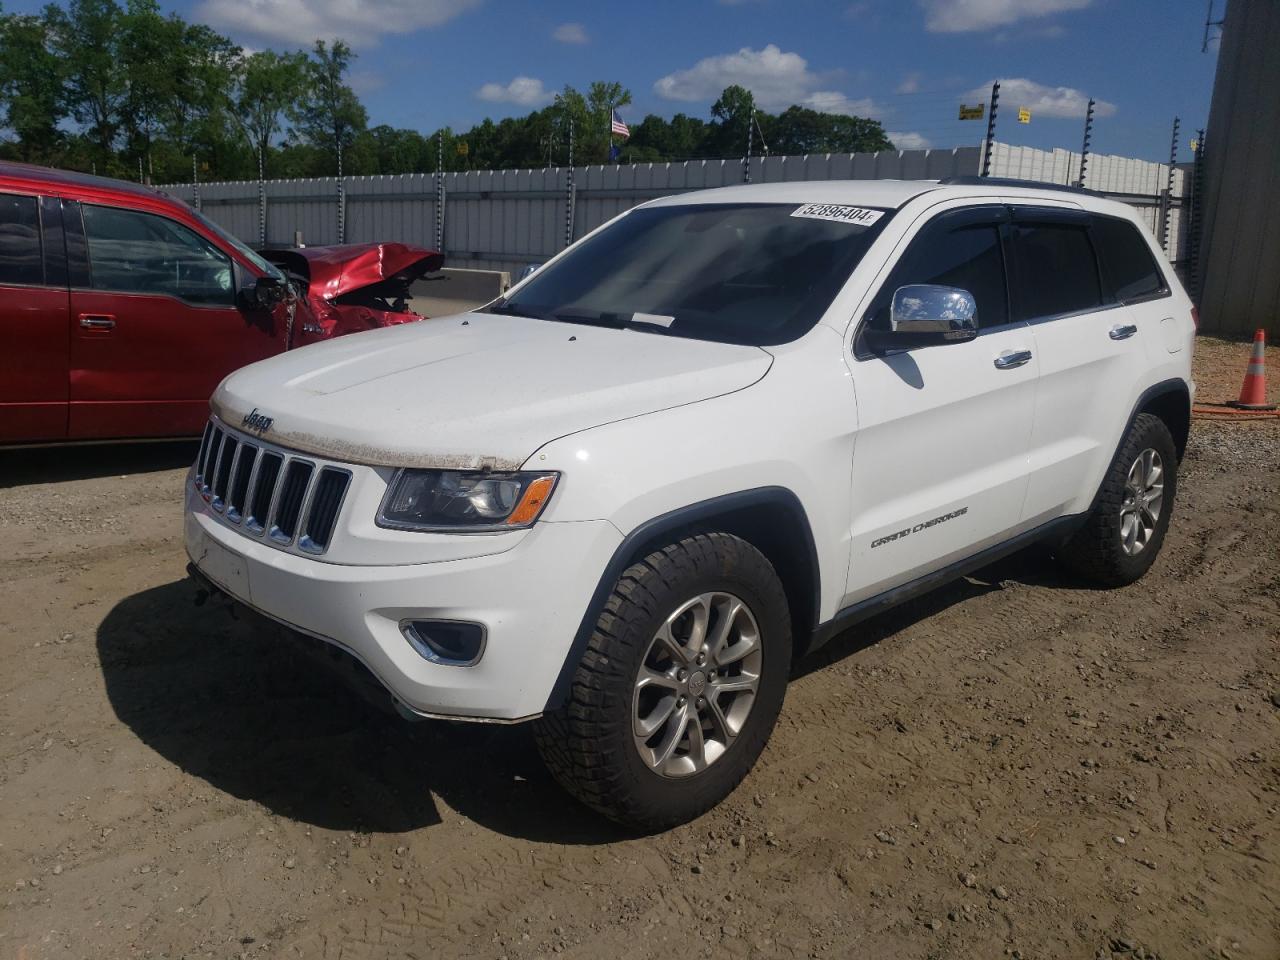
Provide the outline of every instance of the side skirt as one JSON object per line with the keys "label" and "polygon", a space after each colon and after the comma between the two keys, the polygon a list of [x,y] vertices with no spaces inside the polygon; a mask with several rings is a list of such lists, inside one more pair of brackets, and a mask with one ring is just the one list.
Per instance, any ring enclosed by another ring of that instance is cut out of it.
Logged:
{"label": "side skirt", "polygon": [[1084,522],[1089,514],[1079,514],[1055,519],[938,570],[842,609],[830,620],[818,626],[806,651],[810,653],[818,649],[838,634],[863,621],[984,567],[1033,544],[1043,542],[1065,542]]}

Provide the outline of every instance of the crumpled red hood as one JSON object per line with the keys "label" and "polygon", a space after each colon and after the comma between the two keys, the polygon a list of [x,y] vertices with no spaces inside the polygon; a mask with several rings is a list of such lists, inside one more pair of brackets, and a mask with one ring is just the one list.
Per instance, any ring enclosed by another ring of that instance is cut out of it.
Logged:
{"label": "crumpled red hood", "polygon": [[444,260],[443,255],[431,249],[395,242],[305,247],[297,249],[263,251],[263,255],[276,264],[309,280],[311,295],[331,300],[353,291],[404,275],[408,282],[440,269]]}
{"label": "crumpled red hood", "polygon": [[301,289],[296,305],[295,331],[290,335],[290,345],[300,345],[350,333],[426,319],[408,307],[412,284],[428,273],[439,270],[444,262],[443,255],[430,249],[401,243],[385,242],[260,251],[264,257],[290,274]]}

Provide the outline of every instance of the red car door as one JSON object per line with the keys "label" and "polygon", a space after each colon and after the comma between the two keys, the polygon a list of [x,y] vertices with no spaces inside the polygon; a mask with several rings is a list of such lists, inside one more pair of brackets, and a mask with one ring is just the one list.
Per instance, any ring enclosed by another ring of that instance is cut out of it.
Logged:
{"label": "red car door", "polygon": [[[67,429],[68,380],[68,298],[65,257],[60,226],[60,201],[0,192],[0,442],[55,440],[65,438]],[[46,223],[41,231],[42,211]]]}
{"label": "red car door", "polygon": [[[69,434],[72,439],[118,437],[199,435],[208,416],[208,399],[222,378],[237,368],[280,351],[284,345],[276,324],[262,311],[241,310],[237,296],[238,270],[227,253],[188,227],[162,215],[106,205],[79,203],[80,219],[68,217],[68,242],[72,261]],[[83,235],[73,238],[70,231],[82,225]]]}

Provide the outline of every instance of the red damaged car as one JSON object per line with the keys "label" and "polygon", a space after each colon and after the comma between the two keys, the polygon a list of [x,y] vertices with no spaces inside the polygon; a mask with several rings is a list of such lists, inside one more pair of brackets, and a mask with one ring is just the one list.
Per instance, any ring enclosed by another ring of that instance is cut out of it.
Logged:
{"label": "red damaged car", "polygon": [[442,256],[430,250],[392,243],[269,252],[269,261],[180,201],[138,184],[0,161],[0,444],[199,435],[208,416],[207,400],[224,375],[251,362],[315,340],[422,318],[407,308],[410,284],[441,266]]}

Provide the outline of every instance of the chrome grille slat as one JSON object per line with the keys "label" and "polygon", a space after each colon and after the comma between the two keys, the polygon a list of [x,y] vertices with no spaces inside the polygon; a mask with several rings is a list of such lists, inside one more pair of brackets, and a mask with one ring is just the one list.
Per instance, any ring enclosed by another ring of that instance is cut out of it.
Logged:
{"label": "chrome grille slat", "polygon": [[196,488],[228,525],[277,549],[316,556],[324,554],[330,546],[352,478],[352,472],[341,465],[328,464],[272,446],[254,436],[243,435],[224,426],[215,416],[206,424],[196,461],[193,479]]}

